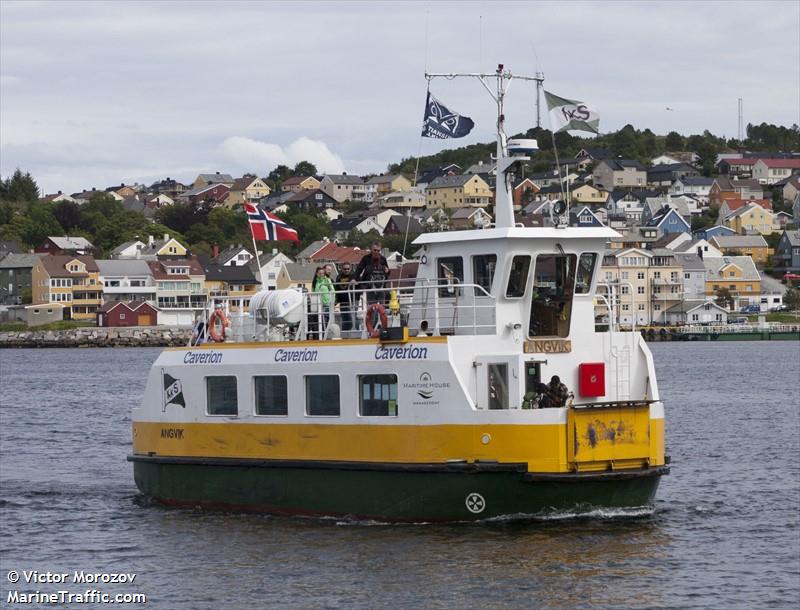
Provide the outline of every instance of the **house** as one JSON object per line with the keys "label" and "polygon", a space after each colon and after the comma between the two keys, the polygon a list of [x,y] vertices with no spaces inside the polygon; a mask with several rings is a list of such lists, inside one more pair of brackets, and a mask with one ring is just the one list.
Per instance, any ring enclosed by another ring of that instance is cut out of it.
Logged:
{"label": "house", "polygon": [[418,235],[424,232],[425,230],[421,223],[415,218],[402,215],[398,215],[390,218],[384,230],[384,235]]}
{"label": "house", "polygon": [[320,181],[316,178],[312,176],[292,176],[283,181],[281,185],[281,192],[298,192],[304,190],[308,190],[312,191],[320,188]]}
{"label": "house", "polygon": [[602,186],[604,189],[609,190],[621,187],[644,187],[647,183],[647,173],[646,169],[639,161],[628,159],[604,159],[598,163],[593,172],[593,184],[596,186]]}
{"label": "house", "polygon": [[741,207],[730,214],[721,222],[725,225],[742,235],[756,232],[766,236],[773,232],[774,214],[770,211],[765,209],[759,204],[755,202],[749,202],[745,206]]}
{"label": "house", "polygon": [[65,318],[79,320],[94,320],[97,309],[102,303],[102,286],[99,276],[99,269],[93,257],[89,255],[58,255],[40,256],[32,268],[32,296],[33,304],[61,303],[64,307],[63,311]]}
{"label": "house", "polygon": [[785,181],[782,191],[783,199],[787,202],[793,202],[800,191],[800,174],[795,174]]}
{"label": "house", "polygon": [[18,243],[12,240],[0,240],[0,259],[1,259],[8,254],[13,253],[24,253],[25,249],[21,247]]}
{"label": "house", "polygon": [[709,191],[709,205],[716,209],[720,207],[725,199],[759,199],[763,198],[763,190],[760,184],[755,180],[732,180],[725,176],[720,176],[715,178]]}
{"label": "house", "polygon": [[69,254],[80,255],[93,253],[96,249],[88,240],[82,237],[58,236],[49,236],[39,246],[34,249],[34,253],[64,255]]}
{"label": "house", "polygon": [[642,208],[640,220],[643,225],[648,224],[651,219],[665,207],[673,209],[685,220],[687,224],[691,224],[691,218],[692,214],[688,206],[683,198],[673,198],[669,195],[662,197],[647,197]]}
{"label": "house", "polygon": [[721,289],[727,289],[734,299],[734,308],[738,310],[741,302],[745,305],[749,304],[750,300],[761,293],[761,279],[753,261],[749,256],[723,256],[721,257],[704,257],[703,261],[706,268],[706,296],[713,296]]}
{"label": "house", "polygon": [[284,263],[279,272],[276,281],[277,289],[281,290],[291,288],[299,288],[307,292],[311,292],[311,286],[315,273],[316,265],[312,264],[290,263]]}
{"label": "house", "polygon": [[157,239],[153,236],[149,234],[147,243],[140,250],[139,256],[146,260],[154,260],[160,257],[184,257],[188,255],[188,249],[176,239],[165,233],[162,239]]}
{"label": "house", "polygon": [[717,225],[693,231],[693,237],[701,239],[709,240],[713,237],[719,235],[736,235],[736,232],[732,229],[723,225]]}
{"label": "house", "polygon": [[789,159],[758,159],[753,166],[752,177],[761,184],[771,185],[784,179],[790,177],[792,173],[800,171],[800,159],[795,158]]}
{"label": "house", "polygon": [[766,210],[772,212],[773,209],[772,202],[766,199],[728,199],[724,200],[719,209],[718,216],[720,223],[734,212],[742,208],[751,203],[757,204]]}
{"label": "house", "polygon": [[557,170],[551,170],[549,171],[532,173],[527,176],[527,179],[531,181],[535,185],[541,189],[546,187],[562,185],[562,180]]}
{"label": "house", "polygon": [[618,229],[619,236],[610,239],[608,247],[612,249],[645,248],[660,238],[659,231],[656,227],[647,227],[634,226],[626,228],[628,230]]}
{"label": "house", "polygon": [[647,170],[647,182],[648,186],[671,186],[675,180],[691,177],[697,177],[701,174],[695,167],[687,163],[680,163],[664,164],[657,165]]}
{"label": "house", "polygon": [[238,205],[242,205],[246,202],[255,202],[269,195],[271,191],[268,185],[261,179],[253,175],[249,174],[235,180],[230,189],[229,195],[224,201],[224,205],[229,208],[233,208]]}
{"label": "house", "polygon": [[484,178],[488,182],[487,178],[496,174],[496,163],[491,161],[486,162],[481,160],[477,163],[472,165],[465,170],[462,174],[477,174]]}
{"label": "house", "polygon": [[576,212],[570,212],[570,226],[585,227],[603,227],[604,225],[593,211],[588,206],[584,206]]}
{"label": "house", "polygon": [[773,223],[773,229],[776,231],[780,231],[784,229],[789,225],[795,224],[791,214],[787,212],[783,211],[779,211],[774,214]]}
{"label": "house", "polygon": [[405,210],[423,210],[426,205],[425,194],[414,191],[394,191],[379,198],[375,201],[383,208],[401,212]]}
{"label": "house", "polygon": [[24,320],[29,327],[33,327],[60,321],[65,320],[64,308],[64,304],[52,302],[52,303],[37,304],[25,306]]}
{"label": "house", "polygon": [[401,174],[385,174],[387,175],[375,176],[366,181],[366,195],[365,200],[370,203],[374,202],[377,198],[382,197],[396,191],[410,191],[412,187],[411,181]]}
{"label": "house", "polygon": [[257,264],[254,258],[250,263],[250,267],[254,272],[255,277],[260,281],[263,290],[275,290],[277,287],[277,278],[283,264],[295,262],[290,257],[274,248],[271,253],[267,255],[260,255],[261,269],[257,269]]}
{"label": "house", "polygon": [[455,209],[466,207],[487,207],[493,202],[493,194],[488,184],[478,175],[462,175],[440,176],[431,182],[425,190],[427,208]]}
{"label": "house", "polygon": [[230,194],[230,186],[222,183],[211,183],[213,184],[201,185],[183,193],[178,197],[181,202],[190,204],[196,206],[202,204],[209,204],[213,206],[223,204]]}
{"label": "house", "polygon": [[434,231],[432,232],[447,230],[449,229],[449,218],[444,210],[440,208],[433,208],[420,211],[414,217],[425,227],[426,231]]}
{"label": "house", "polygon": [[713,178],[701,176],[691,176],[693,177],[678,178],[671,186],[669,192],[672,195],[678,195],[685,194],[697,196],[703,202],[708,202],[711,187],[714,182]]}
{"label": "house", "polygon": [[667,205],[665,205],[647,221],[646,226],[658,228],[661,235],[678,232],[691,233],[691,227],[685,218],[679,214],[677,210]]}
{"label": "house", "polygon": [[363,201],[366,197],[366,186],[360,177],[351,175],[345,173],[337,175],[326,174],[321,181],[319,188],[325,193],[339,203],[346,201]]}
{"label": "house", "polygon": [[701,258],[711,257],[718,258],[722,256],[722,252],[705,239],[700,238],[696,238],[686,242],[681,242],[671,248],[677,253],[688,253],[695,254]]}
{"label": "house", "polygon": [[327,193],[318,188],[313,190],[302,190],[295,192],[291,192],[290,196],[283,202],[289,207],[295,207],[303,210],[322,209],[331,209],[336,205],[337,201]]}
{"label": "house", "polygon": [[450,217],[450,227],[454,230],[459,230],[481,228],[488,228],[493,219],[483,208],[475,207],[464,207],[456,210]]}
{"label": "house", "polygon": [[[248,312],[249,302],[259,289],[259,283],[250,267],[246,265],[236,265],[209,264],[202,266],[205,280],[204,288],[207,292],[209,301],[220,304],[226,302],[231,311]],[[221,297],[225,298],[221,300],[215,300]]]}
{"label": "house", "polygon": [[103,301],[147,301],[156,302],[157,294],[156,282],[146,261],[138,259],[114,259],[110,260],[95,260],[99,273],[99,279],[102,286]]}
{"label": "house", "polygon": [[800,230],[794,230],[790,231],[784,230],[776,246],[773,258],[774,271],[776,275],[782,275],[786,273],[800,273]]}
{"label": "house", "polygon": [[767,264],[771,251],[766,241],[762,235],[737,235],[732,236],[724,235],[713,237],[708,242],[716,247],[724,256],[750,256],[756,264]]}
{"label": "house", "polygon": [[97,325],[103,327],[157,326],[158,314],[158,310],[152,305],[144,301],[110,301],[103,304],[97,311]]}
{"label": "house", "polygon": [[[327,208],[323,211],[322,215],[329,223],[340,218],[345,215],[340,211],[336,210],[332,208]],[[286,207],[285,205],[282,207]]]}
{"label": "house", "polygon": [[213,174],[207,173],[200,173],[193,183],[193,189],[216,184],[222,184],[232,187],[235,181],[231,175],[227,174],[222,174],[218,171]]}
{"label": "house", "polygon": [[309,258],[309,262],[317,264],[328,263],[332,263],[338,266],[341,263],[348,262],[355,266],[369,252],[356,247],[348,247],[340,246],[334,242],[327,242],[321,249],[316,252]]}
{"label": "house", "polygon": [[536,199],[541,188],[529,178],[520,178],[512,188],[511,193],[513,208],[515,211],[519,211],[529,203]]}
{"label": "house", "polygon": [[203,269],[196,256],[183,256],[185,257],[147,261],[157,287],[157,306],[159,310],[159,324],[174,326],[191,326],[199,316],[203,315],[207,306],[207,295],[204,287],[205,277]]}
{"label": "house", "polygon": [[421,171],[419,176],[413,189],[419,192],[424,192],[428,185],[435,179],[439,177],[459,174],[463,173],[461,167],[456,164],[449,164],[438,167],[425,169]]}
{"label": "house", "polygon": [[351,231],[358,231],[362,233],[367,233],[374,230],[380,235],[382,235],[382,229],[373,217],[349,216],[345,216],[331,222],[330,227],[335,239],[346,239]]}
{"label": "house", "polygon": [[581,171],[587,170],[591,164],[607,159],[613,158],[614,156],[612,152],[601,148],[584,148],[577,153],[574,158],[577,163],[576,167]]}
{"label": "house", "polygon": [[682,283],[683,298],[687,301],[692,300],[705,300],[705,278],[706,272],[702,257],[699,254],[691,252],[675,252],[674,257],[676,261],[681,265],[683,270]]}
{"label": "house", "polygon": [[723,158],[717,163],[717,167],[719,174],[732,177],[745,178],[750,178],[753,172],[753,168],[758,159],[750,158],[743,158]]}
{"label": "house", "polygon": [[679,163],[696,164],[700,159],[699,155],[693,152],[685,151],[679,151],[677,152],[666,152],[650,160],[651,165],[654,166],[665,164],[674,164]]}
{"label": "house", "polygon": [[79,202],[71,196],[66,194],[59,190],[57,193],[45,195],[42,199],[43,201],[53,203],[57,203],[62,201],[66,201],[77,204]]}
{"label": "house", "polygon": [[296,255],[296,261],[301,264],[308,262],[312,256],[326,246],[331,241],[326,237],[321,240],[314,241]]}
{"label": "house", "polygon": [[135,196],[138,192],[136,188],[123,184],[116,186],[112,186],[105,189],[106,193],[111,194],[115,194],[123,199]]}
{"label": "house", "polygon": [[658,238],[655,242],[651,243],[647,246],[651,249],[664,248],[672,250],[676,250],[681,244],[691,242],[692,238],[690,234],[683,232],[674,232],[672,233],[667,233]]}
{"label": "house", "polygon": [[573,201],[577,203],[592,204],[598,205],[607,203],[609,195],[608,191],[600,189],[590,184],[584,184],[571,189],[571,197]]}
{"label": "house", "polygon": [[174,201],[177,199],[180,194],[187,190],[187,187],[181,183],[168,177],[166,179],[155,182],[151,185],[149,191],[157,195],[165,195]]}
{"label": "house", "polygon": [[248,249],[239,244],[230,246],[221,252],[215,243],[213,256],[211,263],[218,265],[231,266],[242,266],[247,265],[254,257]]}
{"label": "house", "polygon": [[728,323],[728,311],[724,308],[718,305],[711,299],[701,300],[703,301],[692,300],[688,300],[673,306],[667,310],[665,318],[665,323],[675,325],[680,324],[695,325],[699,324],[708,325],[724,325]]}
{"label": "house", "polygon": [[172,205],[175,203],[175,199],[165,194],[156,194],[155,196],[147,198],[146,203],[151,206],[157,209],[162,207],[166,205]]}
{"label": "house", "polygon": [[40,257],[35,254],[29,254],[7,253],[0,261],[0,305],[17,305],[31,302],[32,296],[32,269]]}

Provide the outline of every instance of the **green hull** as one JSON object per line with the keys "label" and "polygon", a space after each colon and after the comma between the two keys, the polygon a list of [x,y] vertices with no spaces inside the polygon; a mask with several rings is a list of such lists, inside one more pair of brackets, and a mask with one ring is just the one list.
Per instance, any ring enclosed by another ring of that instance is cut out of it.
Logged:
{"label": "green hull", "polygon": [[189,460],[132,456],[136,484],[142,493],[164,504],[263,512],[275,514],[305,515],[407,522],[468,521],[511,516],[539,515],[565,511],[583,511],[598,508],[633,508],[652,505],[661,475],[669,471],[664,467],[632,472],[557,475],[525,473],[523,465],[433,465],[427,466],[331,464],[322,462],[315,465],[293,463],[279,464],[240,460]]}

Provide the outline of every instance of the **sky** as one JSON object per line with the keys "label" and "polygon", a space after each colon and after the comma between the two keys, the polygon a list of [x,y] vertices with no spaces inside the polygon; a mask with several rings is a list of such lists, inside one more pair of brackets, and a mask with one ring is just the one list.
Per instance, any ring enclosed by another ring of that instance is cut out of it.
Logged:
{"label": "sky", "polygon": [[[425,72],[493,72],[498,62],[519,76],[543,72],[547,91],[586,102],[600,114],[602,132],[610,132],[628,124],[660,134],[710,132],[731,138],[738,134],[738,97],[743,99],[744,123],[800,124],[800,1],[769,2],[322,2],[41,2],[0,0],[0,175],[7,176],[18,167],[33,174],[43,192],[71,192],[123,183],[149,183],[167,177],[191,183],[199,172],[265,175],[277,165],[309,160],[323,173],[381,174],[389,164],[409,157],[494,139],[496,107],[477,79],[433,80],[430,90],[451,109],[474,119],[475,129],[459,140],[420,139],[426,89]],[[518,80],[509,89],[506,109],[507,131],[511,134],[536,126],[535,86]],[[543,107],[542,125],[550,125]]]}

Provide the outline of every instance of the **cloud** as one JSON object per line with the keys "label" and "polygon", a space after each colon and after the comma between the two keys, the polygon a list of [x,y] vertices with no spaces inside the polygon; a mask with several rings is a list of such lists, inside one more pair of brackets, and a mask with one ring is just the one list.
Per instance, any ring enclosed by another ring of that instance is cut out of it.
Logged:
{"label": "cloud", "polygon": [[284,148],[279,145],[241,136],[235,136],[225,139],[221,146],[224,155],[231,161],[245,169],[263,171],[270,171],[278,165],[282,164],[292,167],[300,161],[308,161],[314,164],[320,173],[338,174],[345,171],[344,163],[340,157],[332,152],[324,142],[313,140],[304,136],[299,138]]}

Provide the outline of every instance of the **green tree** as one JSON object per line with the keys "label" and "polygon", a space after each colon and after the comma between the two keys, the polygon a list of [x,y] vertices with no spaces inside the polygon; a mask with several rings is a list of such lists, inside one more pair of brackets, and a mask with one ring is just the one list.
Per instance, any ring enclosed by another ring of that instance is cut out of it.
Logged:
{"label": "green tree", "polygon": [[796,311],[800,310],[800,289],[794,288],[787,288],[784,294],[783,299],[783,304],[788,307],[790,311]]}
{"label": "green tree", "polygon": [[65,231],[69,231],[69,230],[80,226],[80,207],[75,203],[71,201],[61,201],[56,203],[53,209],[53,214]]}
{"label": "green tree", "polygon": [[17,168],[11,177],[2,182],[2,188],[0,188],[0,198],[13,202],[31,202],[36,201],[39,197],[39,189],[35,180],[31,177],[30,173],[23,174],[21,170]]}
{"label": "green tree", "polygon": [[730,292],[728,288],[720,287],[715,292],[715,297],[714,302],[718,305],[728,310],[732,309],[734,303],[734,299]]}
{"label": "green tree", "polygon": [[293,170],[293,176],[317,176],[317,169],[315,165],[309,162],[304,160],[297,163]]}
{"label": "green tree", "polygon": [[664,143],[666,151],[670,151],[675,152],[684,150],[684,141],[682,136],[674,131],[670,131],[667,135]]}

